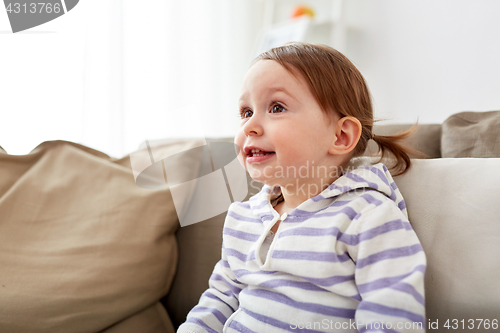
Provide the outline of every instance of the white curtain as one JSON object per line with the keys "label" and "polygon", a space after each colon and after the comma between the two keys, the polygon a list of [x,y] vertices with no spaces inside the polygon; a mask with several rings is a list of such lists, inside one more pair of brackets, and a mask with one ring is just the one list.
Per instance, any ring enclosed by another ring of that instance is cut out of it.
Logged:
{"label": "white curtain", "polygon": [[[234,135],[238,125],[237,100],[242,79],[254,54],[255,42],[262,23],[263,1],[247,0],[188,0],[184,1],[146,0],[88,0],[80,2],[74,9],[58,19],[20,34],[0,33],[1,60],[0,87],[3,96],[0,100],[0,145],[10,154],[26,154],[42,141],[60,139],[78,142],[118,157],[134,150],[145,140],[186,137],[220,137]],[[0,30],[9,31],[8,20],[1,22]]]}

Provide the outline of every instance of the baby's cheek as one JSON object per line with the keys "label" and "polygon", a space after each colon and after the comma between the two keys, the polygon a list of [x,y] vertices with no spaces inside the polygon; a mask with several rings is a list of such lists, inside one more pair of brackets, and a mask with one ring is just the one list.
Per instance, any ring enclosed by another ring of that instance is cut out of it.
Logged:
{"label": "baby's cheek", "polygon": [[235,137],[234,144],[238,147],[235,147],[238,160],[242,166],[246,169],[246,165],[245,165],[243,148],[244,144],[244,136],[242,139],[242,135],[239,131]]}
{"label": "baby's cheek", "polygon": [[294,151],[287,156],[287,160],[282,164],[295,168],[298,168],[305,165],[310,165],[312,162],[311,156],[309,156],[308,151],[304,149],[300,150],[302,151]]}
{"label": "baby's cheek", "polygon": [[247,165],[246,164],[244,160],[243,154],[240,151],[237,156],[237,158],[240,164],[244,169],[248,171]]}

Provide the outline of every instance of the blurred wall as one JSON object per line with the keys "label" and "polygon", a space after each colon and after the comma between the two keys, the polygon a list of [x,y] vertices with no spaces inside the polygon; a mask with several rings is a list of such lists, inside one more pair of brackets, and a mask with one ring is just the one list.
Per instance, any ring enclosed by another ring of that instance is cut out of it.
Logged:
{"label": "blurred wall", "polygon": [[344,13],[347,25],[346,48],[345,53],[359,68],[367,80],[372,92],[377,117],[389,119],[393,122],[413,122],[418,119],[420,123],[440,123],[453,113],[467,110],[476,111],[500,110],[500,1],[490,0],[404,0],[350,0],[344,2]]}

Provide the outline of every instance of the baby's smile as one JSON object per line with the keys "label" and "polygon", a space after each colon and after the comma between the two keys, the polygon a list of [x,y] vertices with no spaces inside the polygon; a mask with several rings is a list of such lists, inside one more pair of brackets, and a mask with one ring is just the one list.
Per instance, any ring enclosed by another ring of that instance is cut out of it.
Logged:
{"label": "baby's smile", "polygon": [[254,163],[259,163],[267,160],[275,156],[275,152],[271,151],[266,151],[262,149],[256,147],[250,146],[244,148],[244,151],[246,155],[246,162],[251,164]]}

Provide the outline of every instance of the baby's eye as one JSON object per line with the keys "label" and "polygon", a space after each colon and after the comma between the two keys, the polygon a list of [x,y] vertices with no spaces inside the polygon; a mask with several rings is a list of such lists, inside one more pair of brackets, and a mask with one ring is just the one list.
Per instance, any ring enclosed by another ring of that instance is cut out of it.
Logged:
{"label": "baby's eye", "polygon": [[273,113],[280,113],[286,111],[286,109],[282,106],[279,104],[274,104],[272,107],[270,112]]}
{"label": "baby's eye", "polygon": [[241,116],[242,120],[244,118],[248,118],[252,116],[253,115],[253,111],[246,109],[241,111]]}

